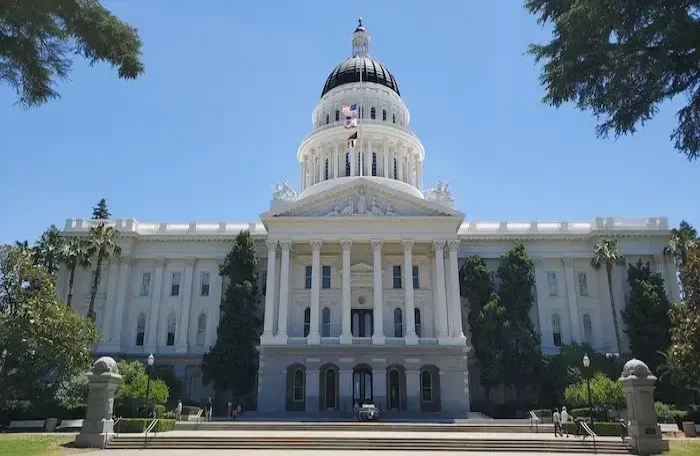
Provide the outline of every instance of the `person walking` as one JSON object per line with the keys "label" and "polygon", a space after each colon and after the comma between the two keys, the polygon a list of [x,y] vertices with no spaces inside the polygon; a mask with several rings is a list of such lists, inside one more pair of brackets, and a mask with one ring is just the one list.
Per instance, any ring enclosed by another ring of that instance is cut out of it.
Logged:
{"label": "person walking", "polygon": [[209,398],[205,406],[205,410],[206,418],[207,421],[211,421],[213,413],[213,403],[211,398]]}
{"label": "person walking", "polygon": [[179,398],[178,401],[175,411],[175,417],[176,421],[181,421],[183,407],[182,402]]}
{"label": "person walking", "polygon": [[228,401],[227,406],[227,417],[232,418],[233,416],[233,406],[231,401]]}
{"label": "person walking", "polygon": [[561,418],[561,428],[565,430],[566,430],[566,438],[569,438],[569,434],[567,424],[569,419],[569,415],[565,406],[562,407]]}
{"label": "person walking", "polygon": [[561,415],[560,415],[558,407],[556,407],[553,412],[552,419],[554,427],[554,436],[557,437],[558,432],[563,438],[563,434],[561,434]]}
{"label": "person walking", "polygon": [[236,408],[237,416],[240,417],[242,412],[242,408],[240,403],[239,402]]}

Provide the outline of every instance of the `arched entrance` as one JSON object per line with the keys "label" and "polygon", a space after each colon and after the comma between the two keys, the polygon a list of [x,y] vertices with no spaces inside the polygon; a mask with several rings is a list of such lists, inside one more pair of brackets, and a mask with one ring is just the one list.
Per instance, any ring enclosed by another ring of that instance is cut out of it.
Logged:
{"label": "arched entrance", "polygon": [[320,411],[334,411],[339,409],[339,378],[337,366],[329,364],[323,367],[320,371],[320,381],[319,385],[320,393],[319,401]]}
{"label": "arched entrance", "polygon": [[392,365],[387,368],[387,410],[392,411],[403,411],[407,410],[406,392],[405,373],[403,366],[397,365]]}
{"label": "arched entrance", "polygon": [[373,400],[373,376],[371,367],[364,365],[357,365],[353,371],[353,407],[357,404],[358,406],[367,403],[371,403]]}

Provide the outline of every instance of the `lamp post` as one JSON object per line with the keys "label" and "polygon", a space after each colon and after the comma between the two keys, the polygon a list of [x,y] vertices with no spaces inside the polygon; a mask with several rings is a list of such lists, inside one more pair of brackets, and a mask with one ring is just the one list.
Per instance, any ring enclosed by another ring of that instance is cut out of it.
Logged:
{"label": "lamp post", "polygon": [[588,370],[590,366],[590,359],[587,354],[585,354],[582,361],[584,367],[586,371],[587,387],[589,407],[591,429],[593,429],[593,418],[592,399],[590,387],[590,371]]}
{"label": "lamp post", "polygon": [[153,354],[150,354],[147,359],[147,372],[148,378],[147,382],[146,403],[145,407],[147,418],[149,418],[148,413],[149,408],[148,404],[150,392],[151,374],[155,358],[154,358]]}

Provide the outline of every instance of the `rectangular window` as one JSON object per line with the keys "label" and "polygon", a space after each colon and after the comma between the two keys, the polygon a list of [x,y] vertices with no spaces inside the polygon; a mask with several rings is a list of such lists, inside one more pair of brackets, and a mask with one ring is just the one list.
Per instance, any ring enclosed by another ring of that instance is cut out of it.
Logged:
{"label": "rectangular window", "polygon": [[562,346],[561,332],[556,332],[554,333],[553,334],[553,341],[554,345],[558,347]]}
{"label": "rectangular window", "polygon": [[181,275],[180,272],[173,272],[172,274],[171,289],[171,296],[179,296],[180,284],[180,279]]}
{"label": "rectangular window", "polygon": [[202,271],[204,272],[201,272],[200,285],[200,296],[209,296],[210,288],[210,272],[206,271]]}
{"label": "rectangular window", "polygon": [[587,279],[586,273],[580,272],[582,273],[578,273],[578,279],[580,296],[588,296]]}
{"label": "rectangular window", "polygon": [[413,288],[416,289],[420,289],[419,272],[419,268],[416,264],[412,267],[413,271]]}
{"label": "rectangular window", "polygon": [[558,289],[557,278],[556,273],[552,271],[548,271],[547,274],[548,287],[549,291],[549,296],[558,296]]}
{"label": "rectangular window", "polygon": [[140,296],[149,296],[150,292],[151,277],[151,273],[143,273],[141,283]]}
{"label": "rectangular window", "polygon": [[306,266],[305,269],[305,289],[311,289],[312,283],[312,266]]}
{"label": "rectangular window", "polygon": [[262,272],[261,277],[261,293],[263,296],[266,295],[267,291],[267,274],[266,272]]}
{"label": "rectangular window", "polygon": [[322,288],[325,289],[330,289],[331,287],[331,268],[332,267],[326,265],[322,266]]}
{"label": "rectangular window", "polygon": [[394,265],[393,268],[393,288],[396,289],[401,289],[402,287],[401,266],[399,265]]}

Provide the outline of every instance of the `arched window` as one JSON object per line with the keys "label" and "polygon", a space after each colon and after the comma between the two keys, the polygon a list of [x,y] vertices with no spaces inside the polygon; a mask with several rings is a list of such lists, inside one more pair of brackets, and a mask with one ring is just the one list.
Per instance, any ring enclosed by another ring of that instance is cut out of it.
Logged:
{"label": "arched window", "polygon": [[205,313],[201,313],[198,318],[197,322],[196,343],[197,346],[204,346],[205,341],[206,331],[207,316]]}
{"label": "arched window", "polygon": [[329,124],[330,123],[330,119],[329,114],[326,114],[326,124]]}
{"label": "arched window", "polygon": [[307,337],[310,331],[310,321],[311,317],[310,313],[310,309],[311,308],[307,307],[304,312],[304,320],[303,331],[304,337]]}
{"label": "arched window", "polygon": [[145,329],[146,321],[146,317],[144,313],[140,313],[137,320],[136,333],[136,346],[143,346],[144,344]]}
{"label": "arched window", "polygon": [[396,115],[394,114],[392,114],[392,121],[395,125],[396,121]]}
{"label": "arched window", "polygon": [[414,312],[415,332],[418,338],[422,337],[422,333],[421,314],[420,309],[416,308],[415,307]]}
{"label": "arched window", "polygon": [[364,111],[364,107],[360,107],[360,118],[364,119],[365,118]]}
{"label": "arched window", "polygon": [[346,162],[345,166],[346,176],[350,176],[351,174],[350,154],[351,153],[348,153],[350,152],[346,153]]}
{"label": "arched window", "polygon": [[376,119],[376,111],[374,107],[372,107],[370,111],[370,116],[372,120]]}
{"label": "arched window", "polygon": [[394,179],[398,179],[398,165],[397,160],[395,157],[393,160],[393,177]]}
{"label": "arched window", "polygon": [[553,342],[555,346],[562,346],[561,321],[560,317],[556,312],[552,316],[552,326]]}
{"label": "arched window", "polygon": [[387,119],[387,114],[386,110],[382,110],[382,121],[386,121]]}
{"label": "arched window", "polygon": [[395,308],[394,313],[394,337],[403,337],[403,325],[402,312],[400,308]]}
{"label": "arched window", "polygon": [[376,153],[372,153],[372,168],[371,172],[372,176],[377,176],[377,155]]}
{"label": "arched window", "polygon": [[174,314],[170,314],[168,318],[167,327],[167,335],[166,346],[174,346],[175,337],[176,323],[176,318]]}
{"label": "arched window", "polygon": [[587,312],[586,314],[584,314],[582,319],[583,323],[584,335],[584,341],[589,344],[593,344],[593,338],[592,321],[590,316]]}
{"label": "arched window", "polygon": [[432,376],[430,371],[426,369],[421,372],[421,402],[432,402],[433,398],[432,391]]}
{"label": "arched window", "polygon": [[324,177],[325,175],[324,179],[327,180],[329,179],[329,160],[327,157],[325,160]]}
{"label": "arched window", "polygon": [[304,402],[305,398],[305,376],[304,372],[301,368],[297,368],[294,373],[293,382],[293,402]]}
{"label": "arched window", "polygon": [[330,337],[330,326],[331,314],[330,309],[326,307],[322,311],[322,337]]}
{"label": "arched window", "polygon": [[335,120],[337,123],[340,119],[340,112],[341,111],[337,110],[335,112]]}

